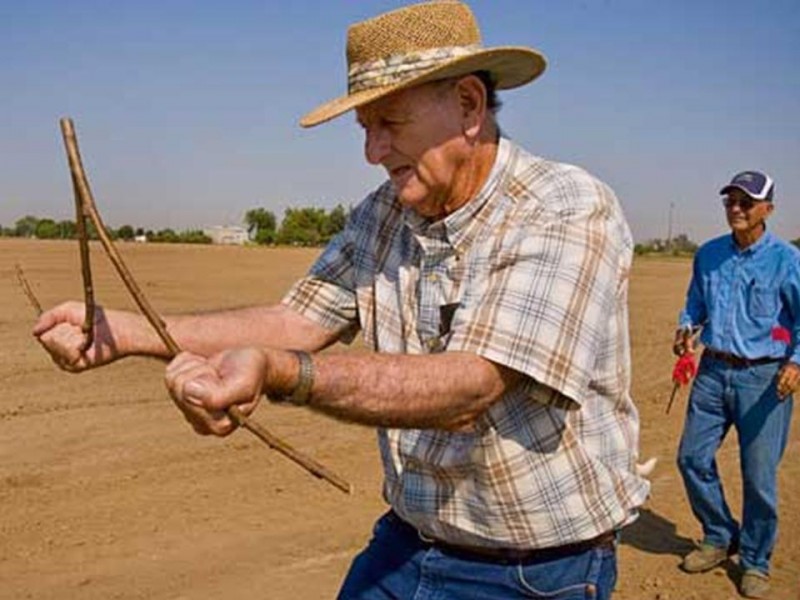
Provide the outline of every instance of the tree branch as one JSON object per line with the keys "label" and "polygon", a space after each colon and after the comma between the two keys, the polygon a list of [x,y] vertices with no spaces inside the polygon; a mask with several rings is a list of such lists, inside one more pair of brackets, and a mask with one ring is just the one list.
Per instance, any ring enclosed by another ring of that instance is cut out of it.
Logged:
{"label": "tree branch", "polygon": [[[94,225],[104,249],[115,268],[140,310],[173,356],[182,350],[167,330],[163,321],[149,303],[130,272],[110,237],[96,207],[82,164],[78,148],[77,139],[72,120],[68,118],[61,118],[60,124],[68,158],[76,199],[76,212],[80,206],[80,215],[88,217]],[[350,484],[313,459],[300,452],[245,415],[235,406],[230,406],[226,412],[232,421],[255,435],[269,446],[295,462],[317,477],[324,479],[345,493],[351,493],[352,489]],[[85,240],[85,226],[81,248],[81,257],[85,290],[91,290],[91,284],[88,255],[88,245]],[[89,277],[87,286],[87,272]]]}

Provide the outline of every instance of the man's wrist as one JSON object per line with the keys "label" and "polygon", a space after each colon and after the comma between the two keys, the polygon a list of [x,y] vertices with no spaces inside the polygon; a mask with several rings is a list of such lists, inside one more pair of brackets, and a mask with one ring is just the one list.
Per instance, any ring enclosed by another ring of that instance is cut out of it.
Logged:
{"label": "man's wrist", "polygon": [[291,350],[290,352],[296,357],[298,364],[298,369],[296,382],[293,388],[277,401],[285,402],[299,406],[303,406],[307,405],[310,399],[315,377],[315,370],[313,360],[309,353],[301,350]]}
{"label": "man's wrist", "polygon": [[122,358],[128,356],[149,356],[170,359],[173,355],[147,320],[146,316],[127,311],[120,311],[103,309],[102,317],[114,341],[114,348],[115,358]]}

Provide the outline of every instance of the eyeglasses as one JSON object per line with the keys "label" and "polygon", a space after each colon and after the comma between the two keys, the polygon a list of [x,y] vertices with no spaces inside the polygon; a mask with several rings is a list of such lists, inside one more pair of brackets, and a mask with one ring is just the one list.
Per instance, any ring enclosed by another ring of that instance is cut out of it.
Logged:
{"label": "eyeglasses", "polygon": [[728,210],[738,204],[742,211],[746,212],[752,209],[756,205],[765,202],[765,200],[755,200],[748,196],[739,198],[728,196],[722,199],[723,204]]}

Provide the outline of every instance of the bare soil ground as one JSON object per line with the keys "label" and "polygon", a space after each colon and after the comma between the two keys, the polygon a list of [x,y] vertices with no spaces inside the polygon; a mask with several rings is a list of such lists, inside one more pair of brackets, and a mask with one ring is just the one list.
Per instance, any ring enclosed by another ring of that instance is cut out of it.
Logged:
{"label": "bare soil ground", "polygon": [[[296,409],[262,405],[256,416],[275,433],[353,482],[356,490],[350,497],[308,474],[243,431],[222,440],[195,436],[171,404],[162,385],[162,363],[136,358],[76,377],[57,370],[29,334],[34,315],[16,282],[13,265],[20,262],[44,306],[81,296],[77,249],[74,243],[0,239],[0,599],[251,599],[291,600],[333,598],[351,558],[369,538],[372,523],[385,509],[380,494],[380,469],[372,430],[345,425]],[[671,337],[691,268],[686,260],[638,260],[630,289],[635,397],[642,417],[641,454],[659,457],[650,498],[638,522],[623,532],[617,600],[737,599],[735,562],[704,575],[684,575],[677,566],[700,532],[690,512],[674,462],[687,392],[682,390],[670,415],[663,414],[671,388]],[[121,251],[156,309],[165,313],[276,301],[318,254],[312,250],[151,245],[124,245]],[[773,599],[800,600],[800,513],[794,504],[800,495],[800,423],[795,416],[791,439],[780,473],[780,537],[773,559]],[[112,307],[134,307],[98,246],[93,248],[97,301]],[[737,445],[730,438],[719,456],[731,506],[740,506]]]}

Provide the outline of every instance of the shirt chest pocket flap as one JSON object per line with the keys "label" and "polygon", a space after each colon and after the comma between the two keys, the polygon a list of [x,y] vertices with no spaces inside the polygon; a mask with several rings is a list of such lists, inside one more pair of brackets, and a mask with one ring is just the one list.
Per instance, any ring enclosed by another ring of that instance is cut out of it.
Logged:
{"label": "shirt chest pocket flap", "polygon": [[777,316],[778,292],[776,289],[754,283],[750,284],[749,307],[750,312],[753,317],[768,317]]}

